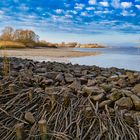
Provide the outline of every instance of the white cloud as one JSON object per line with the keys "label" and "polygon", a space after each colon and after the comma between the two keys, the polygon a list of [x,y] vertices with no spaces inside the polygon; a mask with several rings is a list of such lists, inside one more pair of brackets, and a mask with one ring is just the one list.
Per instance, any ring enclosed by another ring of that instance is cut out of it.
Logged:
{"label": "white cloud", "polygon": [[127,12],[129,11],[123,10],[121,14],[123,16],[133,16],[131,17],[136,16],[135,12],[134,14],[133,11]]}
{"label": "white cloud", "polygon": [[23,11],[25,11],[29,10],[29,6],[28,8],[25,4],[21,4],[18,8]]}
{"label": "white cloud", "polygon": [[74,10],[70,10],[70,12],[76,15],[78,12]]}
{"label": "white cloud", "polygon": [[0,10],[0,15],[3,15],[4,13],[4,11]]}
{"label": "white cloud", "polygon": [[120,0],[112,0],[112,6],[115,8],[119,8],[120,6]]}
{"label": "white cloud", "polygon": [[68,15],[68,14],[64,16],[67,18],[73,18],[73,16],[72,15]]}
{"label": "white cloud", "polygon": [[93,7],[87,7],[86,10],[91,11],[91,10],[95,10],[95,8]]}
{"label": "white cloud", "polygon": [[90,0],[87,2],[91,5],[95,5],[96,4],[96,0]]}
{"label": "white cloud", "polygon": [[100,2],[101,5],[105,7],[108,7],[109,6],[108,2]]}
{"label": "white cloud", "polygon": [[73,8],[81,10],[86,6],[84,4],[80,4],[76,3],[75,5],[77,5]]}
{"label": "white cloud", "polygon": [[61,14],[62,12],[62,10],[61,9],[57,9],[56,12],[57,14]]}
{"label": "white cloud", "polygon": [[136,8],[140,9],[140,5],[135,5]]}
{"label": "white cloud", "polygon": [[130,8],[132,6],[132,2],[121,2],[121,6],[124,8]]}
{"label": "white cloud", "polygon": [[41,7],[37,7],[37,9],[36,7],[37,11],[41,12],[42,10],[43,12],[43,8]]}
{"label": "white cloud", "polygon": [[106,10],[102,11],[96,11],[93,13],[98,14],[108,14],[112,13],[112,11]]}
{"label": "white cloud", "polygon": [[81,12],[81,16],[87,16],[87,13],[85,12]]}
{"label": "white cloud", "polygon": [[68,7],[66,8],[70,7],[70,4],[64,3],[65,7]]}

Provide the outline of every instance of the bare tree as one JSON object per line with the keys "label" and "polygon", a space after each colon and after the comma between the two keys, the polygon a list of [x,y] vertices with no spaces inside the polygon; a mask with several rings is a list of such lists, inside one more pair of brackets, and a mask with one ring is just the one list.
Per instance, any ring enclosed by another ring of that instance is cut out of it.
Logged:
{"label": "bare tree", "polygon": [[22,43],[27,43],[38,42],[39,40],[39,36],[35,34],[35,32],[31,30],[25,30],[19,29],[15,31],[13,37],[15,41],[24,42]]}
{"label": "bare tree", "polygon": [[3,31],[2,29],[2,34],[0,38],[2,39],[0,40],[9,41],[13,40],[13,36],[14,30],[12,27],[5,27]]}

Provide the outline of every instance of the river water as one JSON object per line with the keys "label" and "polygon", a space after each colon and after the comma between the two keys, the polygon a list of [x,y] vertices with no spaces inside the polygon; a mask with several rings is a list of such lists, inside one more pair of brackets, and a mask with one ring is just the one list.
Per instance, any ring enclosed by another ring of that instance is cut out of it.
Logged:
{"label": "river water", "polygon": [[111,48],[97,48],[99,49],[91,48],[93,49],[87,48],[74,48],[75,51],[93,52],[100,52],[101,54],[94,56],[79,57],[73,58],[42,58],[42,60],[39,56],[39,58],[36,58],[36,60],[41,61],[53,61],[69,63],[75,64],[86,65],[96,65],[102,67],[107,67],[105,68],[113,67],[122,68],[132,70],[140,71],[140,48],[128,47],[113,47]]}
{"label": "river water", "polygon": [[94,49],[80,48],[75,48],[74,50],[80,51],[91,52],[101,52],[102,54],[96,56],[92,56],[77,58],[71,58],[70,60],[73,64],[77,63],[83,65],[95,65],[103,67],[115,67],[127,69],[133,70],[140,71],[140,48],[128,47],[116,47],[112,48],[104,48]]}

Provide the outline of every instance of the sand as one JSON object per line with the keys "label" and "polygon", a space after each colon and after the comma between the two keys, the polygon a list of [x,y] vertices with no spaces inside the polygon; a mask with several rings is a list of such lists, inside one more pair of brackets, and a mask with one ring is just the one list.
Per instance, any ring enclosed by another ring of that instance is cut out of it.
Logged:
{"label": "sand", "polygon": [[0,56],[2,56],[6,55],[8,57],[19,57],[23,58],[36,57],[40,56],[41,57],[54,57],[62,58],[69,57],[67,58],[75,57],[90,56],[94,55],[98,55],[100,53],[96,52],[85,52],[75,51],[71,49],[59,49],[57,48],[51,49],[45,48],[47,49],[38,48],[40,49],[12,49],[4,50],[0,50]]}

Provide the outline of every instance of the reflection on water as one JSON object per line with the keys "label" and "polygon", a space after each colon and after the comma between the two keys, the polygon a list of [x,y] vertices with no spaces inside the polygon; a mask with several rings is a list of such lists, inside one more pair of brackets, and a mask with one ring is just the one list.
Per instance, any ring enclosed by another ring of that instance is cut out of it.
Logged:
{"label": "reflection on water", "polygon": [[72,63],[76,63],[86,65],[97,65],[103,67],[114,67],[123,68],[127,69],[140,71],[140,48],[136,48],[130,47],[129,48],[125,47],[126,48],[109,48],[91,49],[80,49],[78,48],[75,50],[80,51],[94,51],[92,52],[96,51],[104,53],[103,54],[93,57],[74,58],[72,59],[71,60]]}
{"label": "reflection on water", "polygon": [[103,54],[93,57],[92,56],[88,57],[76,58],[72,58],[71,61],[73,64],[77,63],[83,65],[95,65],[103,67],[114,67],[123,68],[127,69],[140,71],[140,55],[136,55],[120,54]]}

